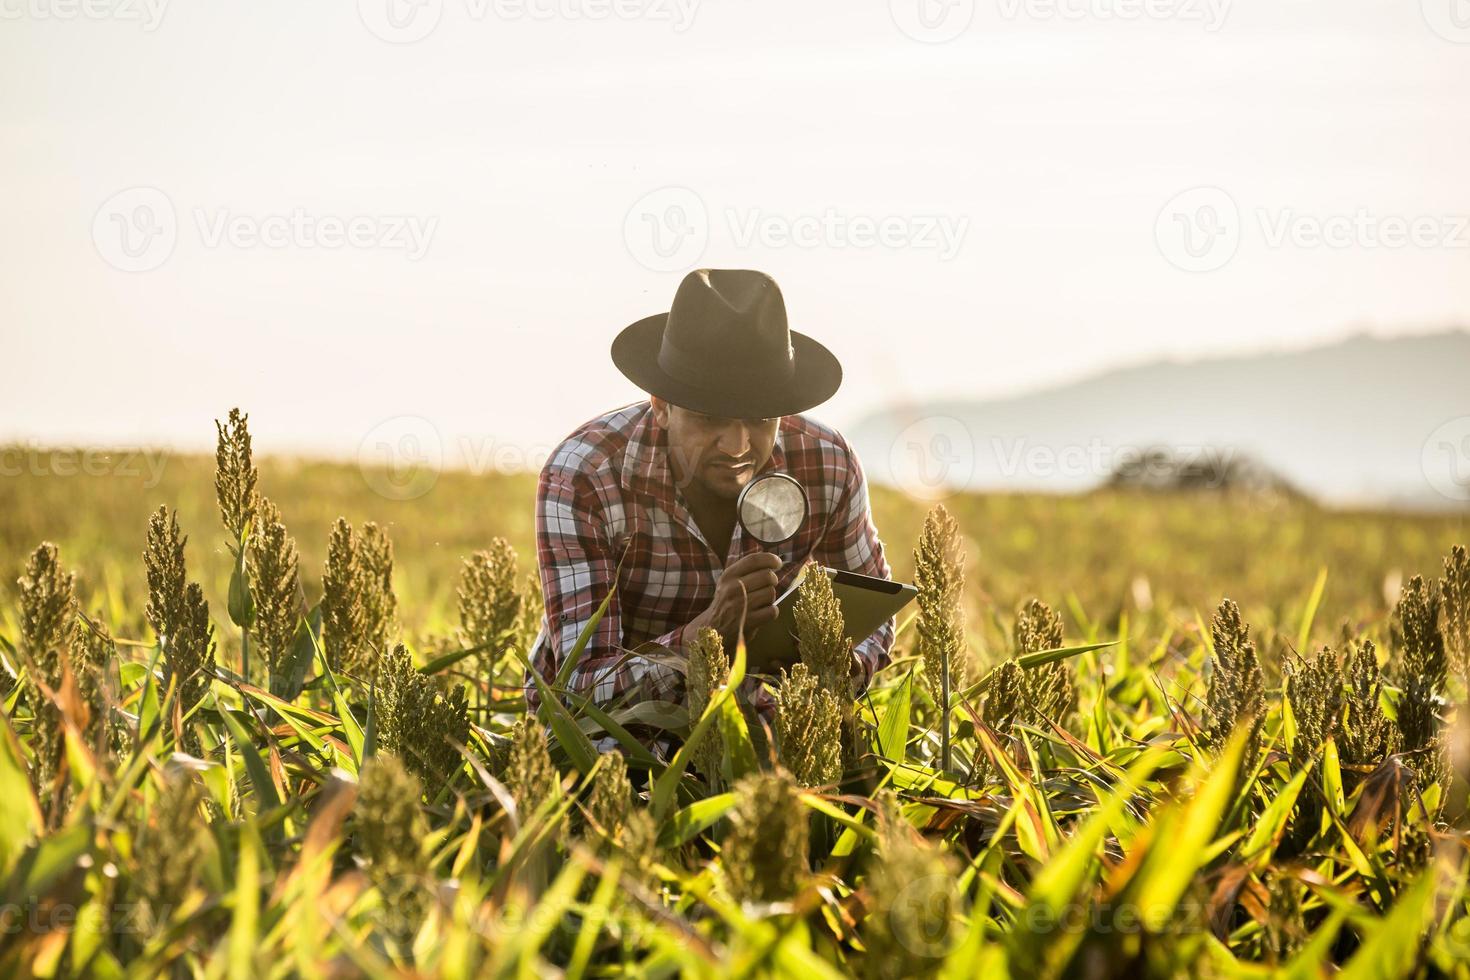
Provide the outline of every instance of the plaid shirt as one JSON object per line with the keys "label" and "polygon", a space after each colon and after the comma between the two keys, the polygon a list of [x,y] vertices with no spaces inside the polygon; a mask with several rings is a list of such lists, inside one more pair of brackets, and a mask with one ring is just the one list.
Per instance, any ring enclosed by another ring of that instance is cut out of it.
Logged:
{"label": "plaid shirt", "polygon": [[[546,612],[531,660],[543,677],[550,681],[610,588],[622,560],[618,588],[570,678],[570,687],[604,706],[616,700],[683,702],[687,653],[681,629],[713,601],[720,571],[740,556],[766,549],[781,557],[777,594],[788,588],[809,558],[829,567],[885,578],[891,575],[870,511],[866,482],[856,454],[838,432],[800,414],[781,418],[771,457],[761,471],[780,470],[796,478],[808,493],[811,513],[793,539],[776,546],[762,545],[736,523],[728,554],[720,557],[706,541],[678,491],[667,458],[667,434],[655,421],[649,400],[613,410],[580,426],[555,449],[539,476],[536,517],[537,556]],[[892,619],[855,646],[855,673],[862,688],[888,659],[896,627]],[[770,698],[753,675],[741,693],[765,714]],[[645,648],[640,655],[629,652],[649,640],[674,653]],[[527,697],[535,705],[538,693],[528,677]]]}

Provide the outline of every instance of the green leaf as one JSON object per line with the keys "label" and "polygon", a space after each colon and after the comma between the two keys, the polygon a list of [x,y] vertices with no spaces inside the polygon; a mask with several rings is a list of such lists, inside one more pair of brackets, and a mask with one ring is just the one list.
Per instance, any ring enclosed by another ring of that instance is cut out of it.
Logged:
{"label": "green leaf", "polygon": [[42,824],[42,815],[37,801],[32,791],[21,743],[11,726],[9,713],[0,713],[0,782],[0,873],[8,872]]}
{"label": "green leaf", "polygon": [[688,738],[680,747],[671,763],[655,781],[651,798],[650,808],[656,823],[667,813],[672,803],[680,781],[692,758],[693,749],[705,732],[717,719],[724,701],[733,697],[735,691],[744,680],[746,669],[746,647],[742,636],[737,644],[736,651],[727,683],[714,694],[701,717],[694,726]]}
{"label": "green leaf", "polygon": [[345,738],[352,752],[353,760],[359,768],[363,761],[366,742],[365,734],[337,682],[328,662],[324,649],[319,649],[319,663],[332,691],[334,706]]}
{"label": "green leaf", "polygon": [[1288,755],[1293,751],[1297,735],[1297,726],[1289,697],[1281,697],[1281,724],[1280,733],[1283,747]]}
{"label": "green leaf", "polygon": [[1267,865],[1286,830],[1293,808],[1307,777],[1307,769],[1297,773],[1275,796],[1260,817],[1240,852],[1242,859],[1252,862],[1258,871]]}
{"label": "green leaf", "polygon": [[1323,597],[1328,576],[1328,570],[1324,565],[1320,570],[1304,611],[1302,620],[1297,639],[1297,651],[1301,654],[1305,655],[1310,638],[1310,634],[1314,619]]}
{"label": "green leaf", "polygon": [[825,815],[854,833],[870,840],[876,838],[877,834],[873,828],[865,824],[862,820],[819,796],[804,792],[799,795],[800,801],[809,808]]}
{"label": "green leaf", "polygon": [[162,740],[161,730],[156,727],[152,732],[145,732],[135,744],[129,762],[116,781],[111,798],[100,816],[105,821],[116,820],[126,804],[132,802],[132,793],[143,777]]}
{"label": "green leaf", "polygon": [[661,847],[674,847],[684,844],[715,823],[734,807],[737,801],[734,792],[727,792],[699,800],[689,806],[674,813],[664,824],[659,833],[658,842]]}
{"label": "green leaf", "polygon": [[250,779],[256,793],[258,812],[264,812],[280,806],[281,802],[268,768],[248,732],[231,711],[221,711],[220,715],[229,731],[229,735],[240,752]]}
{"label": "green leaf", "polygon": [[1338,976],[1344,980],[1376,980],[1383,977],[1408,976],[1412,970],[1424,927],[1432,912],[1435,896],[1436,872],[1432,865],[1410,887],[1403,891],[1392,909],[1371,932],[1357,952]]}
{"label": "green leaf", "polygon": [[269,683],[271,693],[288,701],[293,701],[301,694],[318,646],[322,628],[321,606],[317,605],[311,609],[299,624],[290,649],[284,661],[271,676]]}
{"label": "green leaf", "polygon": [[[1077,646],[1057,648],[1020,655],[1014,659],[1022,669],[1030,669],[1115,645],[1118,641],[1111,641],[1091,643]],[[994,668],[974,684],[960,692],[958,696],[960,700],[968,700],[987,689],[995,673]]]}
{"label": "green leaf", "polygon": [[[1123,817],[1129,801],[1162,761],[1165,753],[1156,746],[1143,754],[1127,772],[1123,782],[1108,794],[1082,825],[1038,872],[1027,895],[1027,908],[1017,919],[1022,922],[1059,922],[1067,909],[1079,900],[1084,888],[1093,880],[1091,872],[1107,836]],[[1059,930],[1056,936],[1046,929],[1016,929],[1010,934],[1009,944],[1015,964],[1029,971],[1039,970],[1044,962],[1049,973],[1060,972],[1084,936],[1076,930]]]}
{"label": "green leaf", "polygon": [[233,770],[233,754],[230,743],[226,740],[222,740],[222,748],[225,757],[221,764],[213,763],[202,769],[199,774],[201,781],[210,797],[228,819],[235,819],[235,802],[237,795],[234,790],[231,774]]}
{"label": "green leaf", "polygon": [[521,660],[540,694],[539,719],[549,724],[562,748],[581,773],[586,774],[591,773],[598,760],[598,752],[589,738],[580,728],[565,706],[531,663],[523,650],[515,649],[516,656]]}
{"label": "green leaf", "polygon": [[327,743],[318,729],[329,730],[337,727],[337,720],[330,715],[310,709],[291,704],[253,685],[241,684],[237,686],[242,694],[271,708],[304,741],[318,751],[322,751]]}
{"label": "green leaf", "polygon": [[746,720],[734,697],[723,700],[719,712],[719,725],[722,736],[724,755],[722,761],[722,773],[732,784],[745,776],[758,770],[759,766]]}
{"label": "green leaf", "polygon": [[138,697],[138,724],[137,731],[147,737],[160,722],[162,709],[158,688],[159,675],[157,668],[158,662],[162,655],[162,647],[155,647],[154,653],[143,677],[144,681],[141,693]]}
{"label": "green leaf", "polygon": [[915,763],[891,764],[889,771],[894,786],[900,789],[911,790],[922,793],[933,793],[952,799],[984,799],[986,794],[980,790],[961,786],[937,771]]}
{"label": "green leaf", "polygon": [[894,762],[904,762],[910,727],[913,679],[916,668],[911,668],[896,689],[890,694],[882,720],[877,729],[877,748],[879,754]]}
{"label": "green leaf", "polygon": [[1170,921],[1178,904],[1201,865],[1233,795],[1236,777],[1244,752],[1248,729],[1238,728],[1203,783],[1190,800],[1179,809],[1169,811],[1155,826],[1157,834],[1132,885],[1142,917],[1148,927],[1158,929]]}
{"label": "green leaf", "polygon": [[584,626],[575,644],[559,668],[553,685],[558,689],[567,689],[570,684],[570,679],[601,619],[606,612],[616,593],[622,565],[621,558],[614,574],[612,584],[607,594]]}
{"label": "green leaf", "polygon": [[377,746],[377,725],[376,692],[374,688],[369,690],[364,729],[363,757],[364,762],[375,754]]}
{"label": "green leaf", "polygon": [[564,927],[570,909],[577,898],[577,893],[588,869],[583,862],[574,860],[566,864],[548,889],[539,897],[534,914],[516,935],[511,945],[520,944],[519,955],[522,969],[540,967],[542,958],[533,954],[539,953],[551,937],[553,930]]}
{"label": "green leaf", "polygon": [[254,619],[253,599],[250,592],[248,574],[245,562],[245,550],[241,548],[236,558],[229,585],[227,605],[229,617],[234,625],[247,629],[253,625]]}
{"label": "green leaf", "polygon": [[1344,814],[1346,808],[1344,787],[1342,778],[1339,751],[1334,737],[1329,737],[1324,745],[1322,760],[1324,788],[1328,806],[1333,814],[1340,816]]}
{"label": "green leaf", "polygon": [[1332,949],[1345,918],[1344,912],[1337,910],[1327,920],[1314,931],[1292,959],[1279,974],[1280,980],[1317,980],[1331,973],[1326,969],[1331,960]]}
{"label": "green leaf", "polygon": [[[1038,790],[1034,795],[1036,807],[1049,851],[1060,846],[1062,835],[1051,807],[1050,799],[1046,792]],[[1025,750],[1032,774],[1044,771],[1030,737],[1025,730],[1018,727],[1017,732]]]}
{"label": "green leaf", "polygon": [[257,975],[254,962],[254,952],[260,945],[260,938],[257,934],[260,886],[259,873],[261,844],[252,824],[247,821],[241,829],[238,851],[234,865],[235,883],[232,914],[228,942],[227,975],[233,980],[248,980]]}
{"label": "green leaf", "polygon": [[1029,776],[1021,772],[1003,749],[997,745],[986,729],[976,728],[976,736],[990,761],[1001,773],[1017,802],[1025,806],[1023,818],[1017,821],[1017,842],[1025,853],[1040,862],[1048,861],[1053,831],[1046,818],[1047,808],[1040,790]]}
{"label": "green leaf", "polygon": [[27,850],[10,877],[6,890],[6,899],[9,904],[31,901],[45,894],[52,884],[65,874],[75,869],[80,858],[90,850],[95,829],[87,822],[79,822],[56,831]]}
{"label": "green leaf", "polygon": [[443,654],[427,662],[418,668],[419,672],[427,675],[436,674],[471,656],[500,645],[495,643],[487,643]]}
{"label": "green leaf", "polygon": [[565,695],[576,707],[578,712],[583,714],[617,741],[629,758],[651,767],[658,765],[658,761],[648,748],[599,706],[580,693],[568,691]]}
{"label": "green leaf", "polygon": [[595,888],[590,907],[583,916],[582,924],[564,975],[572,977],[586,977],[596,938],[610,918],[608,914],[620,890],[622,871],[621,861],[613,857],[604,868]]}
{"label": "green leaf", "polygon": [[676,732],[686,735],[692,723],[686,704],[664,701],[640,701],[629,705],[612,709],[609,714],[615,721],[625,724],[634,724]]}

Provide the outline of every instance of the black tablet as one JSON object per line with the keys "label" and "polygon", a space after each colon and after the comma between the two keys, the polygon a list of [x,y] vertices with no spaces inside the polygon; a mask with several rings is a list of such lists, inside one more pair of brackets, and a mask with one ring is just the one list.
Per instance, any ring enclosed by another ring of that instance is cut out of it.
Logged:
{"label": "black tablet", "polygon": [[777,601],[779,612],[778,618],[759,628],[753,636],[747,637],[747,654],[753,670],[763,666],[794,663],[798,660],[794,610],[796,594],[806,574],[818,569],[831,578],[834,594],[841,607],[846,635],[856,644],[867,638],[913,599],[918,593],[913,585],[823,566],[809,565]]}

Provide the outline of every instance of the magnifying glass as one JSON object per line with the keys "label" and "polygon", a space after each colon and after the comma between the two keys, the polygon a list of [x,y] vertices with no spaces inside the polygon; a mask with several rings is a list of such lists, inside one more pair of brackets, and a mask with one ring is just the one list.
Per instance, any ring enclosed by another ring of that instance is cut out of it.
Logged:
{"label": "magnifying glass", "polygon": [[786,473],[772,472],[755,478],[742,489],[737,499],[737,515],[742,526],[749,535],[764,544],[773,545],[788,541],[798,532],[808,516],[809,504],[807,494],[798,481]]}

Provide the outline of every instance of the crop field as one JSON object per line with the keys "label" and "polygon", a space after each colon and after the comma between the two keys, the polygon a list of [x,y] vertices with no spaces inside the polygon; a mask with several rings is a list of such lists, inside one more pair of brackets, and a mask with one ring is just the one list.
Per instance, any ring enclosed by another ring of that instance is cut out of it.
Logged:
{"label": "crop field", "polygon": [[901,618],[892,661],[864,692],[853,690],[846,668],[849,642],[823,576],[810,576],[798,599],[802,662],[768,680],[778,706],[770,727],[736,698],[746,658],[706,632],[690,654],[686,702],[597,707],[551,678],[530,715],[521,688],[540,613],[533,552],[534,475],[443,473],[422,496],[382,497],[355,464],[275,458],[236,413],[218,422],[218,456],[126,456],[12,447],[0,483],[0,971],[6,976],[944,976],[1470,976],[1470,724],[1464,708],[1470,671],[1470,531],[1468,517],[1328,511],[1303,500],[1220,493],[962,494],[924,502],[872,485],[873,512],[895,576],[921,589]]}

